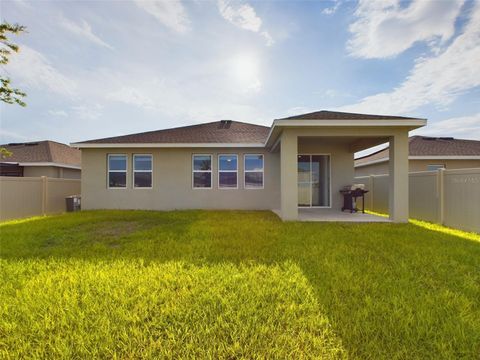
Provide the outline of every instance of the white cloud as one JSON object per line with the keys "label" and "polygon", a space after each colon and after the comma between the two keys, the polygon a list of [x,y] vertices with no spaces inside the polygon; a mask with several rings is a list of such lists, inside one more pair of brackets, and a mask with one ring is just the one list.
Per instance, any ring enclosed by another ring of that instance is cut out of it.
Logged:
{"label": "white cloud", "polygon": [[11,58],[9,64],[5,67],[7,72],[12,78],[17,79],[28,87],[40,89],[67,96],[74,97],[77,91],[77,85],[75,81],[66,76],[56,69],[44,55],[37,51],[25,45],[20,45],[20,52]]}
{"label": "white cloud", "polygon": [[60,20],[59,24],[65,29],[76,35],[77,35],[97,45],[105,47],[113,51],[113,47],[104,41],[92,32],[92,29],[90,25],[87,21],[83,20],[78,24],[66,18],[62,17]]}
{"label": "white cloud", "polygon": [[326,15],[333,15],[338,9],[341,3],[339,0],[334,0],[334,5],[330,7],[326,8],[322,10],[322,13]]}
{"label": "white cloud", "polygon": [[381,93],[366,97],[357,104],[341,107],[343,111],[374,112],[388,114],[400,114],[410,112],[424,105],[433,104],[441,108],[445,108],[460,95],[469,89],[480,86],[480,73],[479,69],[480,49],[480,2],[477,2],[475,7],[472,11],[469,22],[465,27],[463,33],[453,40],[450,46],[440,54],[418,59],[406,80],[391,92]]}
{"label": "white cloud", "polygon": [[355,12],[356,20],[349,29],[353,36],[349,41],[347,46],[349,53],[353,56],[363,58],[385,58],[395,56],[411,47],[415,42],[424,41],[434,47],[443,44],[453,36],[455,31],[455,21],[465,0],[436,1],[414,0],[407,8],[403,8],[399,0],[361,0]]}
{"label": "white cloud", "polygon": [[[0,128],[0,139],[8,139],[23,140],[28,140],[29,138],[23,135],[19,134],[18,133],[6,130]],[[3,143],[4,140],[2,140]]]}
{"label": "white cloud", "polygon": [[48,113],[53,116],[60,117],[67,117],[68,115],[66,111],[62,110],[49,110]]}
{"label": "white cloud", "polygon": [[266,31],[262,31],[260,34],[264,37],[266,41],[266,45],[268,46],[272,46],[275,42],[271,35]]}
{"label": "white cloud", "polygon": [[87,105],[80,105],[72,106],[71,109],[74,118],[82,120],[94,120],[98,119],[101,115],[102,106],[98,104],[89,104]]}
{"label": "white cloud", "polygon": [[268,31],[260,31],[262,27],[262,20],[256,13],[255,9],[250,4],[241,4],[241,3],[234,5],[229,0],[219,0],[217,2],[219,11],[222,17],[234,25],[242,29],[258,33],[266,39],[267,46],[273,45],[274,41]]}
{"label": "white cloud", "polygon": [[107,99],[110,100],[120,102],[131,105],[134,105],[146,109],[154,109],[154,101],[147,95],[138,89],[137,88],[129,87],[124,86],[118,90],[107,95]]}
{"label": "white cloud", "polygon": [[153,16],[166,27],[179,33],[186,33],[190,28],[190,21],[186,11],[180,0],[159,0],[155,1],[149,0],[135,0],[136,5]]}
{"label": "white cloud", "polygon": [[466,116],[457,117],[436,122],[433,122],[425,127],[419,129],[414,132],[414,134],[421,134],[431,136],[438,136],[451,137],[480,140],[480,112],[475,114]]}

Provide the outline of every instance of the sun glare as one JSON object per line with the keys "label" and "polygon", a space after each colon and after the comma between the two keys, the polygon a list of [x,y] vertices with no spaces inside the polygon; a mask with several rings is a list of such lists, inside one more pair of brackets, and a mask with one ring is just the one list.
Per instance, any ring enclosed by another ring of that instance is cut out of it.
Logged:
{"label": "sun glare", "polygon": [[256,57],[249,54],[242,54],[238,55],[232,59],[232,74],[236,81],[238,86],[239,86],[246,91],[250,90],[259,91],[261,87],[261,83],[259,79],[259,63]]}

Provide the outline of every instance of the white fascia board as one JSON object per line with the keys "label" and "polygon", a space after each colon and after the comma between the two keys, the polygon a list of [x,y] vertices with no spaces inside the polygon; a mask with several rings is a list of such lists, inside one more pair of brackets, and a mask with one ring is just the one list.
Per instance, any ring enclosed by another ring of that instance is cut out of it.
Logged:
{"label": "white fascia board", "polygon": [[[440,156],[442,155],[435,156],[431,155],[429,156],[409,156],[408,159],[411,160],[480,160],[480,155],[466,155],[462,156],[458,155],[454,156]],[[389,161],[389,158],[383,158],[360,164],[356,164],[355,167],[361,167]]]}
{"label": "white fascia board", "polygon": [[70,146],[77,148],[145,148],[264,148],[266,144],[260,143],[71,143]]}
{"label": "white fascia board", "polygon": [[450,156],[444,155],[445,156],[439,155],[434,155],[436,156],[428,155],[426,156],[409,156],[409,160],[480,160],[480,155],[454,155]]}
{"label": "white fascia board", "polygon": [[81,170],[81,167],[79,166],[72,165],[59,163],[51,162],[19,162],[17,163],[21,166],[46,166],[59,167],[73,169]]}

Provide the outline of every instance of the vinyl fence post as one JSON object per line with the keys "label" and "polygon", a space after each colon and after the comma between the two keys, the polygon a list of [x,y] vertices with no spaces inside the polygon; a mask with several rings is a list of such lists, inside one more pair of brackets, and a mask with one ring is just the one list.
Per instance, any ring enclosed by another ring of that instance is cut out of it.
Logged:
{"label": "vinyl fence post", "polygon": [[47,192],[47,177],[45,176],[41,176],[42,184],[42,215],[46,215],[47,209],[47,199],[48,195]]}
{"label": "vinyl fence post", "polygon": [[374,206],[374,177],[375,176],[371,175],[369,177],[369,187],[370,195],[369,200],[370,198],[369,205],[369,209],[370,211],[374,211],[373,204]]}
{"label": "vinyl fence post", "polygon": [[443,225],[444,221],[444,210],[445,204],[444,193],[445,195],[444,186],[444,179],[445,169],[441,168],[437,170],[437,185],[438,215],[438,223]]}

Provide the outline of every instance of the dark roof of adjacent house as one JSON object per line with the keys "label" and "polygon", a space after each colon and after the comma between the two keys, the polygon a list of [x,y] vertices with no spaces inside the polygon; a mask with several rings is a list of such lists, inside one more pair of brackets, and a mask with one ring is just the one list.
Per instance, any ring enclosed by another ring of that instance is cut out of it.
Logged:
{"label": "dark roof of adjacent house", "polygon": [[419,119],[417,118],[397,116],[383,115],[362,114],[356,113],[338,112],[322,110],[323,111],[319,111],[298,115],[292,116],[284,118],[278,120],[367,120],[404,119],[408,120]]}
{"label": "dark roof of adjacent house", "polygon": [[228,120],[219,121],[188,126],[139,133],[127,135],[98,139],[81,142],[78,144],[87,143],[100,143],[104,144],[129,143],[243,143],[265,143],[270,130],[270,127]]}
{"label": "dark roof of adjacent house", "polygon": [[7,149],[12,155],[2,160],[2,162],[15,163],[54,163],[80,167],[81,163],[81,151],[64,144],[48,140],[44,141],[5,144],[0,146]]}
{"label": "dark roof of adjacent house", "polygon": [[[409,137],[409,156],[480,156],[480,141],[472,140],[456,139],[452,137],[438,137],[416,136]],[[389,149],[387,148],[380,150],[369,155],[364,156],[355,160],[355,165],[359,165],[381,160],[387,160],[389,157]]]}

